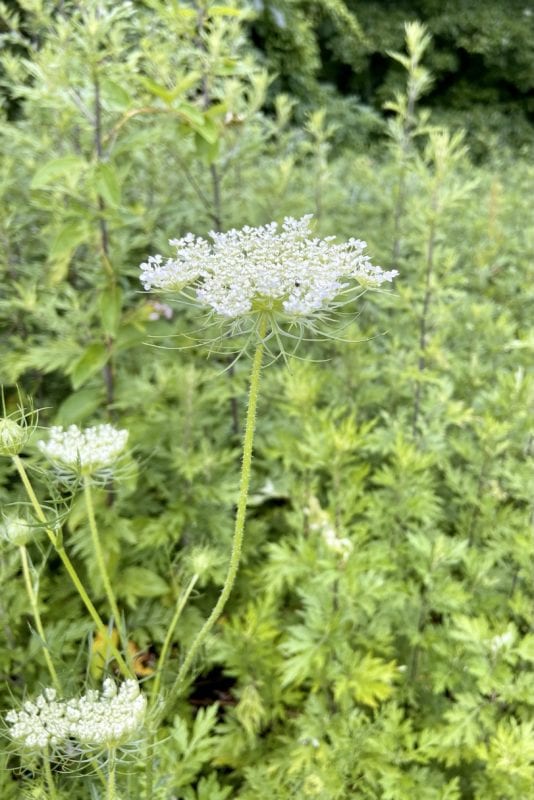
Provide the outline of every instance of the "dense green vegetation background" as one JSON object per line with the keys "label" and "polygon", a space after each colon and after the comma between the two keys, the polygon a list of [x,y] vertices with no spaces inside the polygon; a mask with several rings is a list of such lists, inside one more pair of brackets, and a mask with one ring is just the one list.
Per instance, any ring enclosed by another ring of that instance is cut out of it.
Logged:
{"label": "dense green vegetation background", "polygon": [[[248,363],[211,354],[188,338],[199,318],[162,295],[173,317],[140,289],[137,266],[150,252],[168,253],[168,238],[314,213],[319,234],[366,238],[374,262],[400,270],[392,293],[368,293],[339,341],[302,343],[299,360],[272,363],[264,372],[244,562],[230,604],[199,659],[189,692],[160,732],[153,797],[198,800],[298,798],[389,800],[521,800],[531,795],[534,778],[534,531],[532,321],[534,302],[531,136],[533,23],[526,3],[374,3],[291,0],[253,3],[113,2],[49,3],[0,4],[2,98],[0,181],[0,373],[9,412],[17,406],[17,385],[35,400],[41,425],[110,421],[129,430],[135,465],[112,499],[102,490],[97,511],[113,579],[132,643],[148,654],[146,672],[155,666],[176,600],[194,571],[203,570],[198,592],[181,620],[165,685],[170,685],[181,655],[213,605],[227,563],[239,467],[240,433]],[[43,536],[31,546],[47,635],[62,679],[73,694],[91,680],[91,625]],[[1,553],[1,706],[6,709],[48,683],[39,641],[30,624],[17,551],[5,544]],[[64,539],[104,617],[108,614],[80,501],[66,499]],[[5,755],[1,797],[46,796],[15,755]],[[6,512],[24,499],[8,458],[0,460],[0,499]],[[124,797],[146,797],[142,758],[124,769]],[[94,797],[80,778],[57,776],[66,797]],[[426,20],[433,42],[405,34],[404,22]],[[37,469],[37,450],[28,448],[26,461]]]}

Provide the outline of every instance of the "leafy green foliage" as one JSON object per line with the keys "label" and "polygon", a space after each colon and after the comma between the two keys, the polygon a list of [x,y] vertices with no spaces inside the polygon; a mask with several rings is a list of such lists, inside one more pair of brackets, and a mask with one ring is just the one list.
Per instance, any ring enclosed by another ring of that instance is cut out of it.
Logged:
{"label": "leafy green foliage", "polygon": [[[244,358],[230,366],[227,355],[206,352],[194,336],[202,318],[139,292],[136,265],[170,237],[315,212],[319,234],[365,237],[374,261],[400,269],[394,289],[352,309],[338,341],[302,342],[301,359],[271,364],[264,370],[253,477],[242,565],[229,605],[205,644],[186,693],[165,711],[153,743],[118,770],[122,796],[200,800],[313,797],[325,800],[523,800],[531,790],[534,766],[531,683],[534,670],[532,484],[534,378],[532,374],[533,230],[526,208],[533,177],[532,165],[504,154],[474,166],[460,132],[436,126],[441,116],[419,110],[436,69],[438,46],[421,26],[408,27],[407,50],[401,42],[404,9],[372,30],[373,37],[395,22],[395,35],[382,37],[398,71],[383,151],[373,154],[338,150],[339,120],[318,107],[298,126],[293,99],[277,95],[271,115],[262,111],[269,80],[244,32],[251,19],[237,3],[88,3],[21,3],[21,19],[9,13],[9,41],[25,42],[24,54],[7,47],[2,56],[2,81],[19,106],[1,119],[4,146],[0,169],[1,368],[8,412],[18,404],[17,383],[36,400],[42,426],[110,420],[129,430],[132,455],[119,481],[93,492],[104,555],[147,694],[175,609],[193,574],[200,577],[173,634],[162,683],[165,702],[184,654],[217,599],[227,565],[239,467],[239,441],[248,367]],[[97,634],[44,531],[38,525],[28,552],[51,656],[67,694],[90,682]],[[29,612],[17,549],[1,542],[2,707],[7,709],[49,682],[39,637]],[[58,489],[43,470],[35,447],[38,430],[23,457],[50,520],[62,524],[62,540],[101,615],[109,614],[79,487]],[[27,764],[9,750],[0,782],[2,797],[46,796],[40,763]],[[65,763],[53,768],[59,797],[102,797],[102,785],[89,768],[74,778]],[[32,514],[9,459],[0,460],[2,511]],[[303,23],[303,3],[285,3],[312,48],[313,20]],[[374,5],[351,3],[365,32]],[[328,18],[340,4],[314,4]]]}
{"label": "leafy green foliage", "polygon": [[434,38],[426,60],[435,79],[428,100],[436,117],[445,124],[462,125],[468,132],[472,153],[485,159],[497,147],[529,148],[532,135],[532,117],[531,92],[534,85],[532,24],[533,9],[521,0],[504,3],[499,0],[481,3],[476,0],[454,0],[444,5],[431,0],[347,0],[342,5],[325,0],[314,2],[302,0],[260,0],[252,5],[258,12],[251,22],[254,36],[270,67],[278,76],[278,85],[294,94],[304,106],[324,103],[333,118],[351,119],[351,127],[360,129],[368,146],[372,145],[377,133],[376,127],[368,128],[371,112],[381,112],[383,106],[403,83],[397,66],[389,57],[391,51],[401,51],[405,23],[417,21],[424,24]]}

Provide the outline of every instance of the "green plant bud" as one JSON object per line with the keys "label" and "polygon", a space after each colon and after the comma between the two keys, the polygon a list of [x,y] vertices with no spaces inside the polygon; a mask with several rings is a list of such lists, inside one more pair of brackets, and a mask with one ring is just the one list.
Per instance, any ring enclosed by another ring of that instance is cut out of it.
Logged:
{"label": "green plant bud", "polygon": [[218,566],[219,560],[219,555],[214,551],[206,547],[195,548],[190,555],[190,563],[192,572],[200,576],[212,573],[213,570]]}
{"label": "green plant bud", "polygon": [[22,518],[18,517],[13,517],[9,518],[6,518],[0,526],[0,532],[3,539],[12,544],[18,546],[24,546],[28,544],[32,537],[32,529],[28,522]]}
{"label": "green plant bud", "polygon": [[11,456],[19,454],[23,449],[28,439],[28,430],[26,426],[21,425],[8,417],[4,417],[0,419],[0,455]]}

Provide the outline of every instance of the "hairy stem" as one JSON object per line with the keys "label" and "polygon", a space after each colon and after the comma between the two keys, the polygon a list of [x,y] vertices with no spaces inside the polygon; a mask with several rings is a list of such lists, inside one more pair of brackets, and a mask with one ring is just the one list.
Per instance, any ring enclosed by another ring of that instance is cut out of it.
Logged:
{"label": "hairy stem", "polygon": [[195,639],[180,668],[171,693],[171,697],[177,693],[187,674],[196,654],[222,612],[231,593],[238,570],[241,555],[250,480],[257,402],[259,391],[261,369],[264,352],[264,339],[266,331],[266,319],[262,317],[258,331],[259,339],[257,343],[250,375],[248,406],[246,420],[244,439],[240,485],[230,561],[225,581],[218,599],[211,613]]}
{"label": "hairy stem", "polygon": [[57,800],[57,795],[54,780],[50,764],[49,754],[47,750],[44,755],[43,760],[43,764],[46,782],[47,793],[47,797],[51,800]]}
{"label": "hairy stem", "polygon": [[34,491],[22,461],[18,455],[14,455],[12,458],[20,476],[38,520],[43,524],[44,529],[56,552],[60,558],[94,623],[116,661],[124,677],[134,677],[132,673],[114,643],[107,628],[89,597],[85,588],[63,546],[59,543],[57,535],[48,524],[46,517]]}
{"label": "hairy stem", "polygon": [[19,550],[21,561],[24,580],[36,628],[42,644],[45,660],[55,689],[61,694],[61,685],[51,657],[42,623],[38,605],[38,600],[31,577],[29,561],[27,549],[24,545],[20,545]]}
{"label": "hairy stem", "polygon": [[108,753],[108,776],[107,785],[106,800],[115,800],[116,796],[116,753],[115,748],[109,748]]}

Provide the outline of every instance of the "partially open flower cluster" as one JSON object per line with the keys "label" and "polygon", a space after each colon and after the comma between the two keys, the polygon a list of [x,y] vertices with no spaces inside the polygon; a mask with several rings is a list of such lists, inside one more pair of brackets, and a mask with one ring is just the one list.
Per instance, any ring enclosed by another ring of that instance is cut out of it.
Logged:
{"label": "partially open flower cluster", "polygon": [[52,427],[49,432],[49,437],[47,441],[42,440],[38,442],[38,446],[42,453],[58,468],[87,476],[112,467],[125,449],[128,437],[128,431],[117,429],[109,424],[103,424],[82,430],[75,425],[71,425],[66,430],[59,426]]}
{"label": "partially open flower cluster", "polygon": [[146,708],[146,699],[140,692],[137,681],[127,680],[118,689],[113,680],[105,679],[101,693],[91,689],[83,697],[64,700],[58,700],[54,689],[48,688],[34,701],[26,701],[20,711],[11,711],[6,715],[7,722],[11,725],[10,734],[13,740],[30,750],[61,750],[62,746],[68,744],[70,750],[75,742],[90,749],[124,745],[130,741],[143,724]]}
{"label": "partially open flower cluster", "polygon": [[7,516],[2,520],[0,520],[0,537],[5,541],[17,546],[24,546],[31,540],[34,530],[25,519],[17,516]]}
{"label": "partially open flower cluster", "polygon": [[310,214],[298,220],[286,217],[279,233],[276,222],[257,228],[247,227],[222,233],[210,232],[211,243],[190,233],[183,238],[169,241],[177,250],[176,258],[164,260],[161,254],[151,257],[141,265],[141,280],[146,290],[155,288],[179,292],[188,287],[194,288],[198,300],[223,317],[234,318],[256,311],[279,312],[299,317],[305,317],[329,306],[339,294],[353,283],[376,286],[391,280],[398,273],[394,270],[387,272],[371,264],[368,256],[363,254],[367,243],[353,238],[344,243],[334,244],[334,236],[323,240],[311,237]]}
{"label": "partially open flower cluster", "polygon": [[28,424],[24,414],[18,414],[16,420],[11,416],[0,417],[0,455],[7,456],[11,456],[18,455],[24,448],[29,438],[31,432],[31,428]]}

